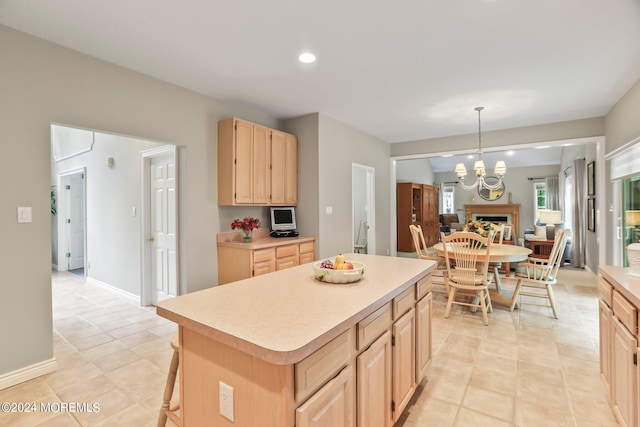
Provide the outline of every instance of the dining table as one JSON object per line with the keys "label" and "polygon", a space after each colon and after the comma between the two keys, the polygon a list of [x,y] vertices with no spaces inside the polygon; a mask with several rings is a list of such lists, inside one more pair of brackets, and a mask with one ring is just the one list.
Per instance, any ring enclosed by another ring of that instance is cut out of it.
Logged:
{"label": "dining table", "polygon": [[[478,262],[503,263],[507,263],[523,261],[527,259],[531,253],[531,249],[525,247],[508,244],[503,244],[493,243],[489,250],[488,260],[483,256],[478,256]],[[506,305],[511,306],[513,300],[504,295],[499,274],[495,273],[495,289],[489,289],[491,301]],[[445,257],[445,251],[442,241],[433,246],[433,249],[438,252],[439,256]]]}

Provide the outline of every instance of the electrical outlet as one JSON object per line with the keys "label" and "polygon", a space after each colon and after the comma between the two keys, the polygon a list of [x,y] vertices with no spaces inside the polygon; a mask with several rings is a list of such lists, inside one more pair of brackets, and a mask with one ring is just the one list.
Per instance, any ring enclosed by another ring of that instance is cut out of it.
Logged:
{"label": "electrical outlet", "polygon": [[222,382],[219,382],[219,402],[220,414],[229,420],[234,422],[234,400],[233,387],[230,386]]}

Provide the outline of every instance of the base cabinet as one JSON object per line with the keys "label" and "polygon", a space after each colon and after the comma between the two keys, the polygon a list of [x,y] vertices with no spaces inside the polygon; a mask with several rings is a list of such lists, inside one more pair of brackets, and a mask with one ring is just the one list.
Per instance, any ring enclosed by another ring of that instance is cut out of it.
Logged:
{"label": "base cabinet", "polygon": [[624,427],[640,427],[640,368],[638,364],[638,357],[640,350],[638,346],[638,333],[640,297],[628,288],[629,284],[628,270],[621,267],[600,266],[601,277],[599,285],[599,291],[601,298],[599,302],[600,374],[606,387],[609,389],[612,409],[620,425]]}
{"label": "base cabinet", "polygon": [[411,310],[405,314],[393,324],[392,347],[392,375],[393,379],[392,398],[393,422],[397,421],[413,395],[416,387],[415,376],[415,309],[411,307]]}
{"label": "base cabinet", "polygon": [[623,426],[628,427],[637,426],[638,396],[637,375],[637,353],[638,343],[636,339],[614,315],[611,322],[612,326],[611,346],[612,352],[612,374],[611,395],[613,408],[616,415]]}
{"label": "base cabinet", "polygon": [[432,359],[432,328],[431,324],[432,312],[432,293],[429,293],[416,304],[416,383],[419,383],[426,375],[426,373]]}
{"label": "base cabinet", "polygon": [[391,399],[391,357],[391,335],[388,330],[357,358],[357,401],[358,427],[387,427],[392,425]]}
{"label": "base cabinet", "polygon": [[334,378],[296,410],[296,427],[322,427],[326,426],[345,427],[355,427],[355,373],[352,366],[347,366]]}

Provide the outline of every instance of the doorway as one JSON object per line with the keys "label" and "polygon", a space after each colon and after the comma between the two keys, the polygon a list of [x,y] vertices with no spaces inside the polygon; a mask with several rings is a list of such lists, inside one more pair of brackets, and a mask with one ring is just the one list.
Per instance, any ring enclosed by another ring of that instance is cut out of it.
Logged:
{"label": "doorway", "polygon": [[352,163],[352,242],[353,251],[357,253],[364,253],[375,254],[375,168],[355,163]]}
{"label": "doorway", "polygon": [[58,239],[57,252],[58,256],[57,265],[59,271],[71,270],[80,275],[85,276],[86,232],[86,188],[85,184],[86,172],[85,167],[77,170],[69,171],[59,174],[58,179],[57,221]]}

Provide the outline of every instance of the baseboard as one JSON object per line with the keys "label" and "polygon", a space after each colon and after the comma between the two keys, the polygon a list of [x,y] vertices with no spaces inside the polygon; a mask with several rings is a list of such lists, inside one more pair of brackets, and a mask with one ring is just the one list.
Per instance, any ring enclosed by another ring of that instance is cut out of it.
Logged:
{"label": "baseboard", "polygon": [[105,288],[115,292],[131,300],[140,305],[141,301],[140,296],[133,294],[118,288],[114,286],[98,280],[89,276],[87,276],[85,280],[91,283]]}
{"label": "baseboard", "polygon": [[0,375],[0,390],[2,390],[10,387],[33,379],[49,373],[55,371],[57,367],[57,362],[54,356],[54,358],[28,366],[6,374]]}

